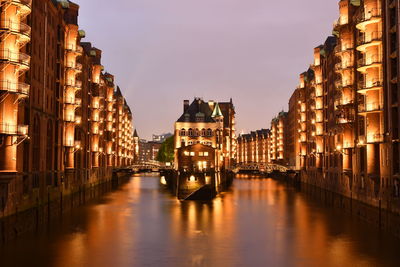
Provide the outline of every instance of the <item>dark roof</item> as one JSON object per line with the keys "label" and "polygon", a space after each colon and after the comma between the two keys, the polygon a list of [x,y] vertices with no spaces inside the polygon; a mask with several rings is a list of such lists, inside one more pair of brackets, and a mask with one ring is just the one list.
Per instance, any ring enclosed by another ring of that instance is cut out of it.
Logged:
{"label": "dark roof", "polygon": [[[215,121],[211,116],[213,111],[211,109],[208,103],[199,98],[195,98],[195,99],[190,105],[186,111],[180,117],[177,121],[178,122],[185,122],[185,116],[189,116],[189,122],[196,122],[196,114],[200,113],[204,114],[204,122],[215,122]],[[189,115],[185,115],[186,114],[187,114]]]}
{"label": "dark roof", "polygon": [[134,131],[134,137],[139,137],[136,129]]}
{"label": "dark roof", "polygon": [[263,138],[267,138],[270,133],[270,130],[268,129],[262,129],[260,130],[252,131],[248,134],[243,134],[238,137],[238,140],[245,140],[250,141],[252,139],[263,137]]}
{"label": "dark roof", "polygon": [[327,51],[328,52],[332,52],[334,49],[337,43],[337,37],[333,36],[329,36],[326,40],[324,44],[325,48]]}

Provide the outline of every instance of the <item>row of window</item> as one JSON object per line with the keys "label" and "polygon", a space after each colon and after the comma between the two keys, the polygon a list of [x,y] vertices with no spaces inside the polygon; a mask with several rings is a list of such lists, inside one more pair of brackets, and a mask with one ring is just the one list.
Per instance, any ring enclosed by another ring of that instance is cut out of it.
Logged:
{"label": "row of window", "polygon": [[[196,153],[192,151],[193,152],[185,151],[184,150],[184,155],[187,156],[196,156]],[[198,156],[203,157],[203,156],[205,157],[209,156],[209,152],[198,152]]]}
{"label": "row of window", "polygon": [[180,136],[207,136],[211,137],[213,134],[212,129],[202,129],[201,131],[198,129],[192,130],[194,129],[189,129],[186,131],[185,129],[181,129],[180,132]]}
{"label": "row of window", "polygon": [[[188,141],[188,145],[201,144],[209,146],[212,146],[212,142],[208,141]],[[182,143],[185,143],[185,141],[183,138]]]}

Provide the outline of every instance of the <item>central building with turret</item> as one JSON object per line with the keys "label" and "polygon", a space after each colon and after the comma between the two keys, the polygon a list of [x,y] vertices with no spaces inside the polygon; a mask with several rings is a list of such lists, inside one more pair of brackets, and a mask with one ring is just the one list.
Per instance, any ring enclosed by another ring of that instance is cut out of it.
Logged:
{"label": "central building with turret", "polygon": [[178,199],[210,199],[220,192],[223,188],[232,179],[232,173],[231,171],[234,166],[236,158],[235,111],[232,101],[226,102],[205,101],[200,98],[195,98],[191,105],[188,100],[184,100],[183,113],[175,123],[175,154],[174,165],[176,182],[171,183],[177,186],[175,192]]}
{"label": "central building with turret", "polygon": [[188,147],[194,145],[199,144],[211,147],[215,149],[215,153],[217,168],[222,169],[229,169],[235,164],[236,155],[235,116],[235,109],[231,99],[229,102],[216,102],[211,100],[207,102],[200,98],[195,98],[191,105],[189,101],[184,99],[183,112],[175,124],[175,166],[178,166],[178,149],[182,147]]}

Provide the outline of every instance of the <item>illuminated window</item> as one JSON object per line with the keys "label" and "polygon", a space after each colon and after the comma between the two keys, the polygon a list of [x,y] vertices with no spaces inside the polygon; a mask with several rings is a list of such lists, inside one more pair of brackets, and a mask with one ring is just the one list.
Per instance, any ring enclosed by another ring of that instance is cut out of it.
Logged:
{"label": "illuminated window", "polygon": [[190,152],[190,156],[195,156],[195,152]]}
{"label": "illuminated window", "polygon": [[199,156],[203,156],[205,154],[203,152],[199,152]]}
{"label": "illuminated window", "polygon": [[184,155],[187,156],[191,155],[190,154],[188,151],[184,151]]}
{"label": "illuminated window", "polygon": [[208,152],[204,152],[204,156],[209,156],[209,153]]}

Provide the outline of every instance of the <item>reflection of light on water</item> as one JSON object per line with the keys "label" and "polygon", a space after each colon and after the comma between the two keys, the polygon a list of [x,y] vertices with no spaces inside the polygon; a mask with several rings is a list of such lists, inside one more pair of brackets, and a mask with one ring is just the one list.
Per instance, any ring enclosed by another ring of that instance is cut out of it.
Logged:
{"label": "reflection of light on water", "polygon": [[166,176],[161,176],[160,181],[161,184],[166,185],[167,183],[165,177]]}

